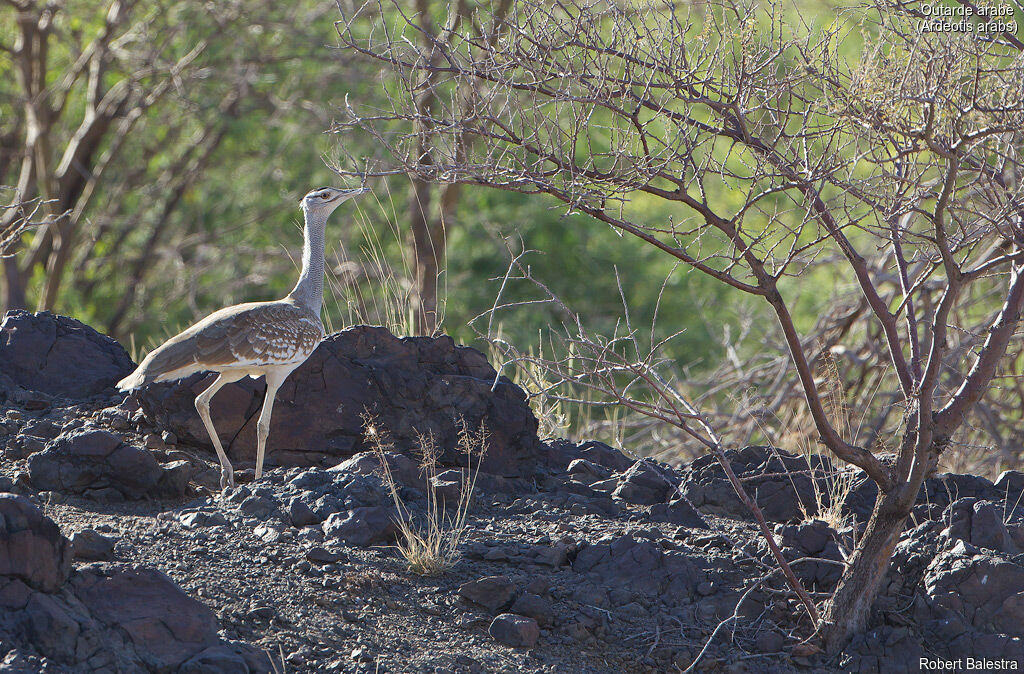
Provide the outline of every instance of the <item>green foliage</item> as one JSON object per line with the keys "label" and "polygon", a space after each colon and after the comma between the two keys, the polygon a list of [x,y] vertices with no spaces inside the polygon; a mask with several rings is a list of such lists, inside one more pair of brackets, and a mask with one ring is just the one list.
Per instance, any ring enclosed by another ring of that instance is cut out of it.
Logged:
{"label": "green foliage", "polygon": [[[458,293],[449,292],[447,328],[466,338],[473,336],[461,324],[491,307],[506,268],[507,254],[501,237],[520,238],[525,249],[537,251],[529,260],[533,271],[572,310],[583,313],[590,329],[610,335],[624,316],[623,302],[616,280],[616,269],[634,325],[647,331],[654,320],[659,295],[667,277],[668,290],[656,316],[660,337],[682,331],[665,353],[685,364],[709,365],[720,355],[716,331],[722,327],[718,320],[705,322],[702,314],[711,307],[728,315],[729,292],[720,283],[675,267],[670,259],[637,239],[621,236],[609,227],[584,216],[564,214],[564,206],[542,197],[527,198],[509,192],[479,189],[468,192],[459,207],[458,225],[449,241],[449,288],[458,288]],[[516,313],[516,322],[503,322],[505,337],[514,344],[536,346],[538,331],[567,320],[550,305],[535,305]],[[535,289],[515,286],[505,301],[511,302],[538,298]],[[478,226],[462,226],[476,219]],[[482,284],[481,279],[496,279]]]}
{"label": "green foliage", "polygon": [[[142,351],[212,310],[227,303],[278,297],[291,289],[301,242],[299,198],[310,187],[339,182],[323,162],[347,153],[359,161],[381,154],[371,138],[346,136],[344,149],[323,132],[340,113],[333,106],[348,97],[372,104],[398,85],[353,56],[333,49],[336,7],[306,0],[283,7],[249,0],[238,5],[240,18],[221,27],[214,23],[205,5],[182,0],[141,5],[136,16],[149,40],[162,40],[161,59],[178,58],[203,38],[211,42],[196,66],[202,72],[147,111],[140,119],[87,209],[73,262],[74,280],[64,285],[55,307],[138,345]],[[466,322],[490,308],[508,260],[503,237],[521,238],[524,247],[542,252],[530,258],[535,274],[574,309],[583,312],[591,329],[610,334],[624,314],[617,277],[636,326],[649,326],[664,282],[670,291],[658,311],[658,335],[680,334],[666,353],[684,365],[708,367],[720,357],[719,334],[743,298],[699,274],[673,268],[672,261],[646,245],[580,216],[566,216],[563,206],[538,197],[466,187],[448,225],[447,270],[440,283],[446,304],[444,330],[467,343],[476,337]],[[372,182],[376,200],[344,207],[331,222],[327,243],[332,260],[391,267],[396,297],[409,287],[408,179]],[[52,81],[71,64],[77,48],[102,30],[107,2],[83,0],[55,16],[59,33],[70,38],[51,42]],[[208,130],[224,136],[177,203],[148,259],[141,260],[168,197],[164,182]],[[510,340],[529,349],[540,330],[565,319],[548,307],[521,312],[503,327]],[[11,129],[21,115],[13,61],[0,50],[0,123]],[[343,296],[327,305],[327,323],[336,329],[364,316]],[[644,211],[647,221],[679,219],[661,202],[640,197],[624,207]],[[60,135],[67,138],[85,107],[85,88],[72,90]],[[712,203],[740,203],[738,183],[706,186]],[[798,307],[810,323],[825,297],[809,295]],[[29,304],[36,302],[46,274],[37,266],[29,283]],[[116,63],[107,77],[112,82],[140,64],[130,58]],[[15,39],[9,8],[0,22],[0,43]],[[245,80],[240,100],[229,113],[221,105]],[[609,139],[596,137],[590,151],[601,153],[609,146]],[[532,290],[516,287],[508,300],[529,299]],[[11,165],[0,181],[12,183],[16,172]],[[435,21],[443,24],[445,9],[438,4]],[[132,274],[137,262],[145,268],[137,282]],[[121,306],[128,288],[135,292],[127,306]],[[365,297],[374,278],[361,280]],[[737,33],[737,50],[746,38]]]}

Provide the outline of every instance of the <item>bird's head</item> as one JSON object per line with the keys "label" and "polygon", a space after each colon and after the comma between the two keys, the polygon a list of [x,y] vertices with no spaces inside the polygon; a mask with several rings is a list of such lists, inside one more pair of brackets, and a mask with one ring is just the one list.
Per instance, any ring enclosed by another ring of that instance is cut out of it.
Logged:
{"label": "bird's head", "polygon": [[369,188],[362,188],[343,190],[331,187],[321,187],[313,190],[306,194],[300,203],[301,207],[306,213],[328,215],[343,202],[353,197],[369,192]]}

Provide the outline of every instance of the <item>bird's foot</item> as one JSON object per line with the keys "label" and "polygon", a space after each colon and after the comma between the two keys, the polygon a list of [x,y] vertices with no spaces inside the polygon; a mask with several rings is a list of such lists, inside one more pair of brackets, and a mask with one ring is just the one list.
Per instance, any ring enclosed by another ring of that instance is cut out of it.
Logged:
{"label": "bird's foot", "polygon": [[222,470],[220,480],[220,485],[222,492],[235,486],[234,476],[232,470]]}

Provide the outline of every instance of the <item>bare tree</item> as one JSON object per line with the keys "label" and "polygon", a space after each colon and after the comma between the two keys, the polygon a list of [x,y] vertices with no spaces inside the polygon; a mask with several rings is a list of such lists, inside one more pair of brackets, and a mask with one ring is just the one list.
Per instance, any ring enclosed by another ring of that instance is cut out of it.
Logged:
{"label": "bare tree", "polygon": [[[426,111],[409,95],[392,97],[393,110],[355,110],[351,125],[368,132],[389,149],[398,170],[439,183],[467,183],[554,197],[568,208],[646,242],[687,266],[765,304],[775,316],[788,360],[787,379],[797,386],[822,446],[834,456],[863,470],[879,486],[879,495],[866,530],[817,626],[825,647],[833,651],[864,626],[904,523],[925,480],[954,440],[996,376],[1018,327],[1024,298],[1024,232],[1020,182],[1024,95],[1024,62],[1015,39],[996,33],[948,34],[922,32],[917,15],[897,3],[880,0],[823,30],[812,30],[798,18],[787,22],[776,5],[728,0],[704,3],[699,8],[601,0],[520,0],[499,23],[480,8],[472,21],[441,37],[422,29],[420,16],[410,16],[386,33],[366,33],[348,17],[338,25],[342,41],[350,48],[393,69],[410,93],[420,86],[433,86],[434,105]],[[894,458],[881,457],[831,422],[812,364],[820,346],[804,339],[792,314],[793,297],[817,289],[803,285],[825,258],[830,276],[856,287],[863,304],[846,333],[837,330],[832,352],[874,330],[882,339],[871,359],[883,358],[892,372],[892,403],[900,412]],[[644,411],[670,420],[714,450],[721,445],[698,411],[672,399],[671,388],[651,380],[651,388],[666,393]],[[670,203],[675,217],[654,221],[629,203],[635,193]],[[953,337],[979,323],[986,327],[976,340]],[[366,3],[382,14],[383,0]]]}

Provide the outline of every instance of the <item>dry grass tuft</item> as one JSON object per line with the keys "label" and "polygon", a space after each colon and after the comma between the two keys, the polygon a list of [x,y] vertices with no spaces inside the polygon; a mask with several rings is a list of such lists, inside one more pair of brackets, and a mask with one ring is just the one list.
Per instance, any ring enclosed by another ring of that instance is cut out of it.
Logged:
{"label": "dry grass tuft", "polygon": [[460,420],[458,449],[466,459],[466,467],[460,470],[460,487],[457,503],[450,508],[439,490],[437,479],[441,451],[432,433],[419,434],[417,451],[421,474],[426,480],[427,507],[425,513],[415,518],[400,496],[400,488],[387,461],[387,454],[394,450],[394,445],[372,415],[363,414],[364,433],[381,466],[382,476],[390,492],[397,511],[396,523],[399,530],[398,550],[407,563],[410,571],[422,576],[436,576],[444,574],[462,558],[460,548],[466,531],[468,514],[480,467],[488,447],[489,433],[482,421],[477,429],[470,429],[464,420]]}
{"label": "dry grass tuft", "polygon": [[[860,480],[860,469],[844,464],[839,458],[833,458],[834,468],[826,469],[823,461],[820,472],[814,467],[815,453],[808,441],[799,443],[800,449],[810,468],[815,499],[816,514],[813,518],[801,502],[800,507],[806,520],[816,519],[824,521],[837,531],[852,523],[852,515],[844,510],[846,502]],[[822,356],[823,401],[834,427],[846,436],[851,438],[854,434],[850,419],[850,410],[846,403],[842,383],[834,357],[829,352]]]}
{"label": "dry grass tuft", "polygon": [[[780,425],[785,431],[776,441],[764,425],[760,427],[774,447],[795,447],[806,461],[813,491],[814,502],[806,505],[801,498],[798,504],[805,521],[822,520],[837,531],[853,524],[852,514],[844,511],[847,499],[863,478],[862,472],[856,467],[846,464],[835,456],[821,456],[817,431],[809,413],[803,409],[798,409],[785,420],[779,420]],[[842,383],[834,357],[827,353],[821,357],[822,370],[816,382],[819,387],[824,407],[834,427],[845,437],[856,439],[857,433],[850,421],[850,410],[846,403]]]}

